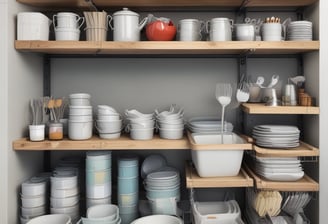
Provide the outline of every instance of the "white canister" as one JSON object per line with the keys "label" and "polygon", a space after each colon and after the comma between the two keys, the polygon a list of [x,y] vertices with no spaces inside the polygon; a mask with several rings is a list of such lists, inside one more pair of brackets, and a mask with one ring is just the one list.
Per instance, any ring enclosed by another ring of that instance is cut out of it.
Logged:
{"label": "white canister", "polygon": [[49,28],[51,24],[51,20],[48,17],[41,13],[37,12],[20,12],[17,16],[17,40],[45,40],[45,41],[49,40]]}
{"label": "white canister", "polygon": [[182,19],[184,20],[180,20],[178,24],[178,39],[181,41],[198,41],[202,39],[202,34],[204,27],[205,23],[202,21],[195,19]]}
{"label": "white canister", "polygon": [[209,32],[210,41],[231,41],[232,39],[232,34],[233,20],[226,18],[214,18],[209,21],[206,22],[206,30],[208,34]]}
{"label": "white canister", "polygon": [[241,41],[254,41],[255,39],[255,26],[252,24],[248,24],[244,23],[246,24],[235,24],[234,26],[235,28],[235,32],[236,40]]}
{"label": "white canister", "polygon": [[140,32],[142,29],[146,24],[148,20],[146,16],[139,24],[139,14],[136,13],[132,11],[128,10],[129,9],[124,7],[122,11],[115,12],[113,15],[113,28],[110,23],[110,26],[113,31],[113,40],[116,41],[139,41],[140,39]]}

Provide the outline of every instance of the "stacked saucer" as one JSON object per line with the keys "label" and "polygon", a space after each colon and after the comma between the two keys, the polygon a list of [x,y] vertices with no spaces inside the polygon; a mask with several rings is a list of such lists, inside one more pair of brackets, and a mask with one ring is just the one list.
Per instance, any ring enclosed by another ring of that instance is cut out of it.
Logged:
{"label": "stacked saucer", "polygon": [[70,216],[72,221],[75,223],[80,217],[79,210],[79,200],[80,196],[79,196],[78,173],[77,168],[72,168],[71,170],[67,169],[61,170],[63,169],[56,169],[56,170],[51,177],[51,182],[50,213],[53,214],[64,214]]}
{"label": "stacked saucer", "polygon": [[[188,122],[188,130],[193,133],[219,133],[222,131],[222,127],[221,120],[215,117],[193,117],[195,118],[191,118]],[[225,121],[224,124],[223,131],[226,132],[232,132],[233,130],[233,125],[230,123]]]}
{"label": "stacked saucer", "polygon": [[253,128],[252,136],[256,141],[256,145],[263,147],[270,148],[279,148],[284,149],[289,148],[298,147],[299,145],[300,130],[295,126],[279,125],[258,125]]}
{"label": "stacked saucer", "polygon": [[144,182],[145,187],[146,191],[146,198],[150,201],[153,215],[154,214],[177,215],[177,202],[180,201],[180,177],[179,172],[171,170],[172,171],[156,171],[148,174]]}
{"label": "stacked saucer", "polygon": [[287,36],[288,40],[295,41],[299,40],[302,41],[310,41],[313,39],[312,32],[312,22],[306,21],[293,21],[295,22],[290,22],[287,27]]}

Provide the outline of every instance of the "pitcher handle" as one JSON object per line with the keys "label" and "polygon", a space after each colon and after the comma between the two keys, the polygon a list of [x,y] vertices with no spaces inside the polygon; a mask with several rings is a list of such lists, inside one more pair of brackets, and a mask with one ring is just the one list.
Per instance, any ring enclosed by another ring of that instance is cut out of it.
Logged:
{"label": "pitcher handle", "polygon": [[233,30],[234,22],[234,20],[233,19],[229,19],[229,22],[232,30]]}
{"label": "pitcher handle", "polygon": [[57,15],[58,14],[54,14],[53,16],[53,20],[52,20],[54,28],[56,28],[56,23],[55,23]]}
{"label": "pitcher handle", "polygon": [[81,27],[84,23],[85,22],[85,18],[83,17],[78,17],[77,22],[78,24],[80,21],[80,26],[79,24],[78,29],[82,28]]}
{"label": "pitcher handle", "polygon": [[209,20],[205,22],[205,32],[208,33],[209,33],[209,25],[210,21]]}
{"label": "pitcher handle", "polygon": [[113,20],[112,16],[108,15],[107,14],[108,27],[112,30],[114,30],[113,26],[111,24],[112,19]]}

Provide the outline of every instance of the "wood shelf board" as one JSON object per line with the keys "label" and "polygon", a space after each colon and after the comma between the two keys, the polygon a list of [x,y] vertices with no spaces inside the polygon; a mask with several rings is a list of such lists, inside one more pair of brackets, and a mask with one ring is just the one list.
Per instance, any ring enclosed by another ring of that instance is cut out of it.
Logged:
{"label": "wood shelf board", "polygon": [[237,176],[223,177],[212,177],[208,178],[204,177],[200,177],[197,173],[196,169],[191,166],[191,165],[187,163],[186,166],[185,170],[186,174],[186,184],[187,188],[214,188],[235,187],[252,187],[253,185],[253,179],[248,176],[248,175],[242,168]]}
{"label": "wood shelf board", "polygon": [[[93,0],[94,4],[98,7],[102,8],[113,7],[132,7],[145,8],[154,7],[158,8],[167,7],[230,7],[239,7],[243,4],[243,0],[201,0],[203,1],[195,0],[141,0],[137,1],[133,0]],[[81,7],[83,8],[89,5],[85,0],[21,0],[17,0],[17,2],[29,5],[39,7],[54,8],[63,7],[70,8]],[[311,5],[319,0],[254,0],[249,0],[245,6],[246,7],[270,7],[275,6],[284,7],[293,6],[295,7]]]}
{"label": "wood shelf board", "polygon": [[284,149],[270,149],[264,148],[254,145],[253,146],[255,151],[258,156],[267,157],[273,157],[271,156],[278,157],[295,157],[300,156],[304,157],[311,156],[319,156],[319,149],[306,143],[302,142],[300,142],[300,146],[299,147]]}
{"label": "wood shelf board", "polygon": [[106,41],[102,42],[84,41],[15,41],[15,48],[20,51],[45,53],[50,54],[118,54],[135,55],[142,54],[146,55],[157,54],[240,54],[250,52],[253,54],[296,54],[319,50],[319,41],[287,41],[275,42],[253,41],[228,41],[222,42],[200,41],[191,42],[171,41],[150,41],[128,42],[122,42]]}
{"label": "wood shelf board", "polygon": [[20,139],[13,142],[13,150],[34,150],[38,151],[57,150],[189,150],[189,143],[186,137],[178,140],[173,140],[161,139],[156,134],[152,140],[133,140],[128,137],[124,135],[117,139],[110,140],[102,139],[98,138],[100,137],[94,136],[88,140],[75,141],[66,139],[58,141],[53,141],[47,140],[39,142],[34,142],[30,141],[26,138]]}
{"label": "wood shelf board", "polygon": [[298,181],[288,182],[273,181],[267,180],[259,176],[253,172],[250,168],[245,165],[244,164],[245,169],[251,178],[255,179],[254,180],[255,187],[258,189],[264,190],[268,190],[289,191],[312,191],[316,192],[319,191],[319,184],[314,180],[308,176],[306,175]]}
{"label": "wood shelf board", "polygon": [[196,144],[192,137],[190,132],[188,131],[187,135],[190,144],[190,148],[193,150],[253,150],[253,146],[246,140],[245,139],[245,143],[241,144]]}
{"label": "wood shelf board", "polygon": [[311,106],[310,107],[304,106],[266,106],[262,103],[243,103],[242,106],[243,111],[250,114],[307,114],[311,114],[315,115],[320,114],[320,110],[319,107]]}

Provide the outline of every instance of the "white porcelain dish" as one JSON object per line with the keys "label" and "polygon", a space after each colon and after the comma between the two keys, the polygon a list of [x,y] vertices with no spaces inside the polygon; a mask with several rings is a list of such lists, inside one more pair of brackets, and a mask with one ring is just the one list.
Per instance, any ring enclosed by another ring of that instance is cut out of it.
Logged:
{"label": "white porcelain dish", "polygon": [[28,224],[46,224],[44,223],[51,224],[71,224],[71,219],[68,215],[62,214],[53,214],[49,215],[44,215],[33,219],[28,222]]}
{"label": "white porcelain dish", "polygon": [[183,220],[177,217],[168,215],[150,215],[152,216],[147,216],[134,220],[131,224],[168,224],[183,224]]}

